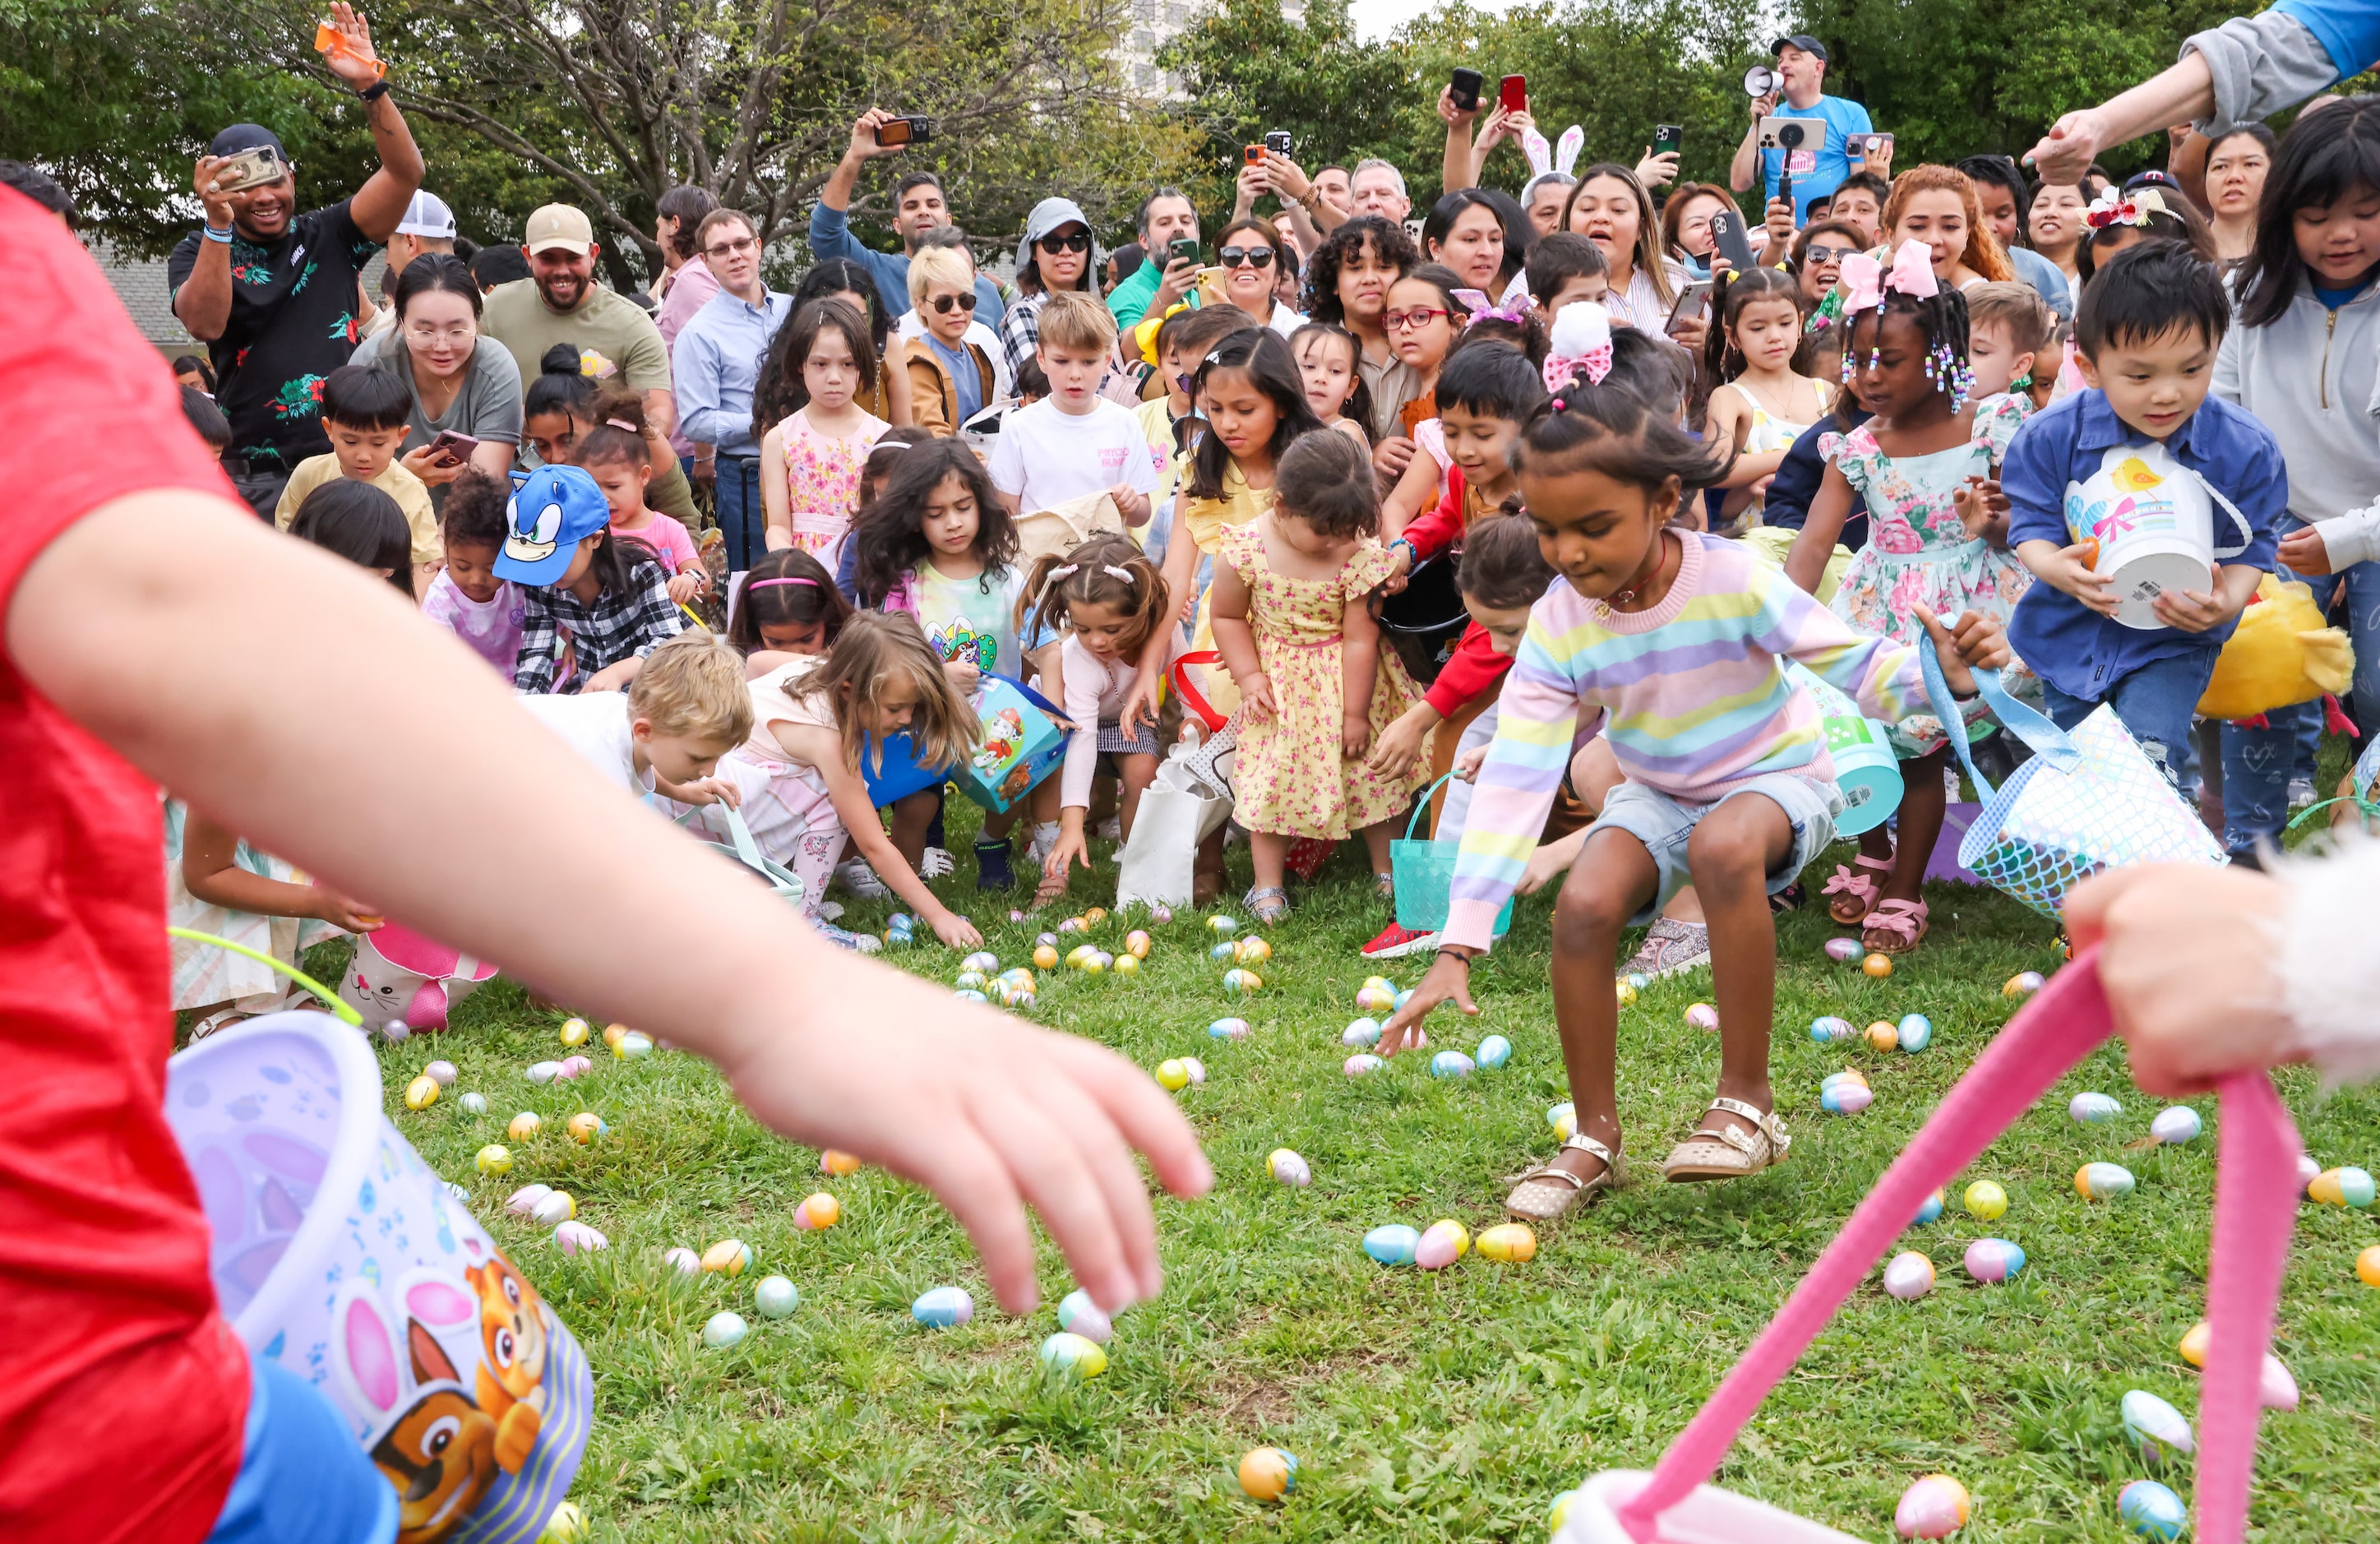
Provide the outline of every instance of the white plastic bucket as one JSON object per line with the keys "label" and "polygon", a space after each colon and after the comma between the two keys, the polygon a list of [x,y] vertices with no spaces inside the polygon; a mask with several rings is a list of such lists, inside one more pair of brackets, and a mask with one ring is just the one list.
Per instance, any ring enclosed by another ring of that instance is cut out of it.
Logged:
{"label": "white plastic bucket", "polygon": [[402,1533],[410,1544],[528,1544],[539,1536],[577,1471],[592,1417],[592,1380],[582,1351],[557,1317],[383,1114],[380,1069],[359,1032],[310,1011],[261,1016],[199,1041],[168,1062],[166,1109],[212,1231],[211,1270],[221,1307],[249,1348],[316,1385],[400,1495]]}
{"label": "white plastic bucket", "polygon": [[[1643,1544],[1861,1544],[1852,1537],[1768,1505],[1703,1484],[1658,1518],[1656,1534]],[[1576,1490],[1553,1544],[1639,1544],[1619,1523],[1617,1514],[1651,1478],[1649,1471],[1618,1470],[1597,1473]]]}
{"label": "white plastic bucket", "polygon": [[2107,578],[2119,605],[2115,620],[2127,626],[2143,629],[2164,626],[2154,612],[2155,598],[2169,590],[2210,590],[2216,559],[2242,552],[2251,536],[2243,517],[2225,500],[2226,511],[2239,527],[2240,545],[2217,548],[2212,492],[2197,474],[2174,460],[2161,444],[2112,445],[2104,455],[2100,468],[2086,481],[2069,483],[2065,502],[2066,523],[2074,541],[2098,542],[2095,571]]}
{"label": "white plastic bucket", "polygon": [[1896,809],[1905,789],[1897,760],[1883,727],[1855,714],[1849,717],[1829,717],[1823,721],[1837,783],[1843,795],[1844,808],[1834,822],[1839,835],[1857,835],[1884,822]]}

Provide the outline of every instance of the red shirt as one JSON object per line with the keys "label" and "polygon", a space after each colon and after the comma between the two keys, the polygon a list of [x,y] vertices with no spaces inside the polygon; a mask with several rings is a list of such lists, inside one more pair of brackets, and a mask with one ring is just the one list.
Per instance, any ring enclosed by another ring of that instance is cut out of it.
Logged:
{"label": "red shirt", "polygon": [[[1424,697],[1442,719],[1451,719],[1463,708],[1501,679],[1512,663],[1512,656],[1499,652],[1484,629],[1475,622],[1469,623],[1456,646]],[[1465,512],[1469,500],[1464,474],[1459,467],[1447,467],[1439,503],[1410,522],[1402,536],[1411,546],[1416,565],[1457,544],[1467,527]]]}
{"label": "red shirt", "polygon": [[[0,1111],[0,1538],[185,1544],[212,1531],[239,1463],[248,1393],[246,1355],[217,1309],[208,1270],[209,1227],[163,1109],[164,1065],[173,1048],[161,817],[156,785],[30,688],[0,640],[0,1056],[8,1095]],[[166,361],[139,334],[91,257],[54,217],[12,189],[0,194],[0,620],[6,619],[20,578],[55,536],[105,503],[145,490],[192,489],[229,497],[227,480],[185,419]]]}

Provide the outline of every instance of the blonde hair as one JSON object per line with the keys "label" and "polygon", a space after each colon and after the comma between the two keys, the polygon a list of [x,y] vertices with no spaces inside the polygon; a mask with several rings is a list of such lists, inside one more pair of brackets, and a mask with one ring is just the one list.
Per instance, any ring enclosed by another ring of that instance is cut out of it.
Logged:
{"label": "blonde hair", "polygon": [[1970,333],[1986,323],[1998,323],[2008,329],[2012,348],[2019,353],[2039,353],[2048,343],[2055,321],[2052,312],[2032,286],[2020,281],[1994,282],[1976,286],[1966,292]]}
{"label": "blonde hair", "polygon": [[753,731],[755,714],[741,653],[715,633],[697,629],[679,634],[652,650],[632,681],[627,693],[631,717],[649,721],[656,734],[743,743]]}
{"label": "blonde hair", "polygon": [[880,704],[883,689],[895,679],[906,681],[918,697],[908,729],[915,763],[921,767],[951,766],[972,751],[982,736],[978,716],[953,685],[913,614],[864,611],[852,614],[824,661],[788,687],[789,695],[804,700],[823,695],[837,724],[847,771],[861,773],[864,755],[870,765],[881,766],[881,742],[869,736],[854,709],[859,702]]}
{"label": "blonde hair", "polygon": [[1103,351],[1111,346],[1117,335],[1116,322],[1104,303],[1094,295],[1080,291],[1062,291],[1050,294],[1038,310],[1038,333],[1040,343],[1078,350]]}
{"label": "blonde hair", "polygon": [[1973,181],[1956,168],[1936,164],[1923,164],[1895,176],[1880,221],[1888,247],[1894,244],[1893,236],[1911,201],[1922,192],[1950,191],[1960,197],[1968,229],[1968,242],[1960,261],[1964,266],[1989,282],[2006,282],[2016,277],[2012,267],[1982,213],[1980,200]]}
{"label": "blonde hair", "polygon": [[953,247],[928,246],[920,249],[911,260],[906,281],[908,295],[913,307],[922,308],[929,286],[937,282],[964,290],[973,288],[976,276],[975,265],[965,253]]}

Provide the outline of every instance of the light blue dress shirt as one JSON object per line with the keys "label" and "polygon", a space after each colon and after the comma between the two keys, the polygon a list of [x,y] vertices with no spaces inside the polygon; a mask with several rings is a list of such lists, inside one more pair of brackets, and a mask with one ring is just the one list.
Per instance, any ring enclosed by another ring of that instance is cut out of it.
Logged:
{"label": "light blue dress shirt", "polygon": [[681,432],[691,441],[713,444],[722,455],[753,456],[759,453],[751,422],[754,391],[771,339],[791,313],[791,296],[765,291],[763,303],[756,306],[722,290],[685,322],[673,347],[671,363]]}

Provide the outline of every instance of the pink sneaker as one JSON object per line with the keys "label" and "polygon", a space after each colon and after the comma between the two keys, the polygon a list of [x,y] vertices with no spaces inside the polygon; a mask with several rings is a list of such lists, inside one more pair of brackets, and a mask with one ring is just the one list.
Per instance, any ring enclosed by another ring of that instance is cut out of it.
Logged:
{"label": "pink sneaker", "polygon": [[1439,932],[1417,932],[1392,922],[1362,949],[1363,957],[1373,960],[1396,958],[1435,948],[1439,939]]}

